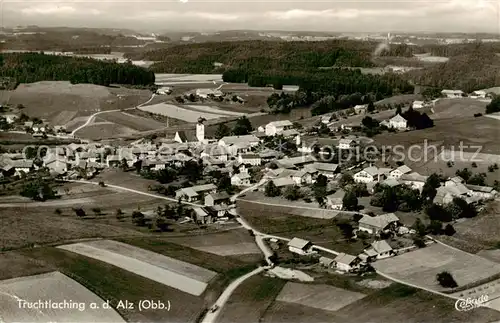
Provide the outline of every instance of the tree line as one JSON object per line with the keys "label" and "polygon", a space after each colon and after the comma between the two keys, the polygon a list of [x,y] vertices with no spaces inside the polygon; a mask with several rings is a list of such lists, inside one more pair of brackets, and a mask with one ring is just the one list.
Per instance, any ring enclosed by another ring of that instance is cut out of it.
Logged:
{"label": "tree line", "polygon": [[41,81],[69,81],[74,84],[81,83],[88,83],[106,86],[113,84],[148,85],[154,84],[155,76],[153,72],[131,64],[119,64],[115,62],[101,61],[88,58],[83,58],[48,55],[41,53],[10,53],[0,55],[0,76],[13,78],[18,83],[29,83]]}

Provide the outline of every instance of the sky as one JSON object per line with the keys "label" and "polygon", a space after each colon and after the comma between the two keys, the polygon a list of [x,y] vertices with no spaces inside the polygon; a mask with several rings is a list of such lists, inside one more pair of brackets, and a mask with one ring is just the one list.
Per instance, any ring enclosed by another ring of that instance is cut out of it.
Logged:
{"label": "sky", "polygon": [[258,30],[281,30],[347,32],[411,32],[421,31],[444,32],[500,32],[500,16],[498,12],[500,0],[389,0],[385,1],[363,0],[344,1],[338,0],[159,0],[152,1],[142,0],[63,0],[2,0],[2,26],[28,25],[113,28],[126,28],[144,31],[202,31],[247,29]]}

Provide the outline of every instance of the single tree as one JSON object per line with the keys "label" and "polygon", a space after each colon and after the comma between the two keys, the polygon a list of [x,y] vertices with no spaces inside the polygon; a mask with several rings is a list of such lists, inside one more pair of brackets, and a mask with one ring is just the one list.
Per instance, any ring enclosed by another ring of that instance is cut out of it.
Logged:
{"label": "single tree", "polygon": [[299,189],[300,188],[296,185],[294,185],[286,188],[284,192],[284,197],[288,200],[294,201],[298,200],[301,196]]}
{"label": "single tree", "polygon": [[276,197],[281,195],[281,190],[275,185],[273,181],[270,181],[266,184],[265,189],[265,195],[269,197]]}
{"label": "single tree", "polygon": [[77,216],[81,218],[81,217],[85,217],[86,215],[85,211],[81,208],[73,208],[74,213],[75,211],[76,216]]}
{"label": "single tree", "polygon": [[123,211],[119,208],[117,210],[116,208],[115,215],[116,219],[118,220],[122,220],[124,216],[124,215]]}
{"label": "single tree", "polygon": [[224,123],[220,123],[217,128],[214,135],[216,139],[220,139],[224,137],[229,136],[231,132],[230,128]]}
{"label": "single tree", "polygon": [[456,232],[454,228],[451,224],[447,224],[445,227],[444,232],[447,236],[453,236]]}
{"label": "single tree", "polygon": [[449,272],[445,271],[441,272],[436,275],[436,279],[441,286],[447,288],[454,288],[458,286],[458,285],[451,274]]}
{"label": "single tree", "polygon": [[350,211],[354,211],[358,209],[358,200],[355,193],[351,191],[347,191],[343,199],[343,208],[346,210]]}

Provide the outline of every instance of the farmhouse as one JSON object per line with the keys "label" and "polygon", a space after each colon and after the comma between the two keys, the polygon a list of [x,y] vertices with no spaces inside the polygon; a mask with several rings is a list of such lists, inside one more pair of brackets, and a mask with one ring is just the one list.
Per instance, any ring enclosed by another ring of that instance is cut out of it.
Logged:
{"label": "farmhouse", "polygon": [[367,104],[363,105],[357,105],[353,107],[355,114],[364,114],[368,111],[367,110],[368,105]]}
{"label": "farmhouse", "polygon": [[295,168],[302,167],[309,164],[313,164],[316,160],[313,156],[309,155],[305,155],[307,156],[302,156],[286,158],[280,159],[275,162],[279,167],[286,168]]}
{"label": "farmhouse", "polygon": [[365,249],[365,254],[370,256],[374,254],[376,255],[376,259],[382,259],[387,258],[393,255],[393,250],[391,246],[384,240],[379,240],[381,241],[376,241],[371,244],[371,247],[366,250]]}
{"label": "farmhouse", "polygon": [[18,117],[17,115],[13,114],[3,114],[1,115],[0,116],[2,118],[4,118],[7,123],[10,124],[14,123],[15,121]]}
{"label": "farmhouse", "polygon": [[44,161],[44,166],[48,168],[51,172],[54,172],[60,174],[65,174],[68,170],[70,165],[67,161],[66,159],[59,157],[51,156],[51,157],[45,160]]}
{"label": "farmhouse", "polygon": [[486,98],[487,94],[487,92],[483,90],[476,90],[478,91],[473,91],[470,96],[472,98]]}
{"label": "farmhouse", "polygon": [[231,177],[231,184],[235,186],[250,186],[251,184],[251,176],[247,173],[238,173],[240,174],[236,174]]}
{"label": "farmhouse", "polygon": [[260,139],[253,135],[244,135],[242,136],[229,136],[221,138],[218,143],[220,146],[229,147],[233,145],[238,145],[242,144],[247,145],[251,147],[255,147],[260,143]]}
{"label": "farmhouse", "polygon": [[296,253],[300,255],[307,255],[313,253],[312,250],[312,243],[309,241],[300,238],[294,237],[293,239],[288,242],[288,248],[290,252]]}
{"label": "farmhouse", "polygon": [[359,220],[359,230],[364,231],[370,234],[378,234],[383,231],[391,227],[397,227],[399,222],[399,218],[393,213],[385,214],[373,217],[365,215]]}
{"label": "farmhouse", "polygon": [[220,192],[222,193],[210,194],[206,194],[204,204],[207,206],[211,206],[225,204],[227,205],[229,203],[230,197],[227,193],[228,192]]}
{"label": "farmhouse", "polygon": [[176,199],[180,199],[179,198],[187,200],[188,202],[192,202],[200,199],[202,195],[207,194],[216,193],[217,187],[213,184],[204,184],[206,185],[201,185],[183,188],[180,189],[176,191]]}
{"label": "farmhouse", "polygon": [[170,87],[163,87],[159,88],[156,92],[157,94],[162,95],[168,95],[172,93],[172,88]]}
{"label": "farmhouse", "polygon": [[357,173],[353,176],[355,182],[360,183],[365,183],[378,182],[384,178],[385,176],[384,170],[382,168],[380,169],[374,166],[370,166]]}
{"label": "farmhouse", "polygon": [[339,189],[333,194],[329,195],[326,197],[327,201],[327,205],[331,208],[335,210],[342,210],[343,206],[343,199],[346,193],[343,189]]}
{"label": "farmhouse", "polygon": [[193,210],[194,218],[195,223],[206,224],[212,223],[212,218],[208,212],[204,209],[200,207],[194,207]]}
{"label": "farmhouse", "polygon": [[338,148],[341,149],[350,149],[355,147],[356,145],[356,141],[352,139],[340,139]]}
{"label": "farmhouse", "polygon": [[14,176],[22,176],[23,174],[27,174],[32,171],[34,167],[33,160],[21,159],[17,160],[12,160],[8,163],[7,167],[4,167],[4,170],[8,172],[9,171],[13,172]]}
{"label": "farmhouse", "polygon": [[268,136],[273,136],[282,134],[285,130],[293,129],[293,125],[291,121],[287,120],[282,120],[284,121],[276,121],[268,123],[265,127],[265,134]]}
{"label": "farmhouse", "polygon": [[200,157],[204,158],[208,157],[220,160],[220,161],[225,162],[229,159],[228,158],[229,153],[228,148],[216,144],[214,145],[206,145],[202,152],[200,153]]}
{"label": "farmhouse", "polygon": [[467,188],[471,190],[471,195],[474,196],[478,197],[482,199],[490,199],[495,198],[498,193],[493,187],[483,186],[470,185],[466,185]]}
{"label": "farmhouse", "polygon": [[412,108],[415,109],[421,109],[425,107],[425,105],[424,101],[414,101],[412,105]]}
{"label": "farmhouse", "polygon": [[400,115],[398,114],[389,120],[389,127],[395,129],[399,130],[403,130],[407,129],[407,120]]}
{"label": "farmhouse", "polygon": [[238,157],[238,162],[244,164],[249,164],[255,166],[261,165],[262,161],[259,155],[257,154],[240,154]]}
{"label": "farmhouse", "polygon": [[222,91],[218,90],[210,89],[197,89],[195,93],[197,94],[195,95],[201,98],[206,99],[211,96],[218,97],[220,97],[224,95]]}
{"label": "farmhouse", "polygon": [[310,164],[305,166],[304,169],[312,173],[317,173],[325,176],[331,178],[335,177],[335,175],[339,172],[339,168],[338,164],[324,163],[314,162],[316,163]]}
{"label": "farmhouse", "polygon": [[288,186],[292,186],[296,184],[294,180],[290,178],[286,177],[282,177],[284,178],[278,178],[273,180],[274,185],[279,188],[284,188]]}
{"label": "farmhouse", "polygon": [[411,172],[411,168],[405,165],[402,165],[389,173],[389,177],[395,179],[400,179],[402,176]]}
{"label": "farmhouse", "polygon": [[421,175],[417,172],[413,172],[408,174],[404,174],[399,178],[402,183],[420,191],[422,191],[424,185],[428,177],[428,176]]}
{"label": "farmhouse", "polygon": [[339,253],[335,259],[334,260],[335,266],[339,271],[348,272],[352,271],[359,263],[359,259],[355,256],[343,253]]}
{"label": "farmhouse", "polygon": [[449,90],[445,89],[441,91],[441,93],[442,95],[448,98],[460,98],[464,96],[464,92],[460,90]]}

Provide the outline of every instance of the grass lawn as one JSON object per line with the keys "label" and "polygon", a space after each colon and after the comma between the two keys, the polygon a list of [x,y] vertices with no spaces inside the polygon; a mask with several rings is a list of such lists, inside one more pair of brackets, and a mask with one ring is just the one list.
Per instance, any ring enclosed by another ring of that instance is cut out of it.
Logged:
{"label": "grass lawn", "polygon": [[267,309],[273,302],[284,286],[286,281],[276,278],[266,277],[258,275],[252,277],[247,280],[236,289],[223,309],[218,319],[219,323],[228,323],[239,322],[243,323],[252,322],[258,322]]}
{"label": "grass lawn", "polygon": [[262,205],[243,203],[239,209],[240,215],[259,231],[289,238],[298,237],[311,241],[315,244],[341,252],[352,254],[358,254],[363,251],[364,247],[363,243],[359,240],[355,242],[349,242],[345,241],[340,229],[334,224],[333,220],[319,219],[299,216],[282,213],[281,214],[279,208]]}

